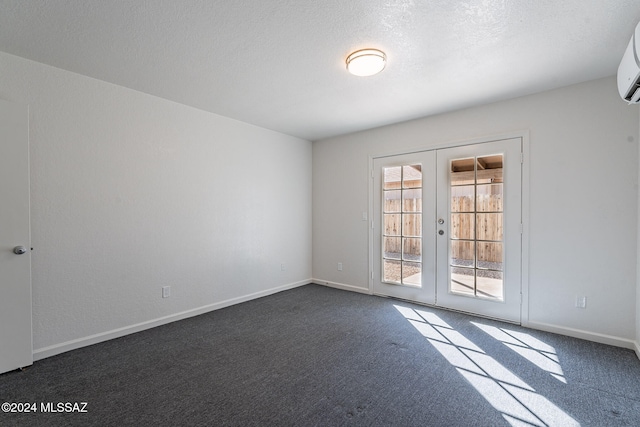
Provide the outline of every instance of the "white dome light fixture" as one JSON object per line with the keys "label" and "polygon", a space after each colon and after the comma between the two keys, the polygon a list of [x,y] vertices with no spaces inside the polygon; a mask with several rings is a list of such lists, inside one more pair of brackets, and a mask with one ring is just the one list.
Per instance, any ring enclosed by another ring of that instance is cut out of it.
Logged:
{"label": "white dome light fixture", "polygon": [[384,52],[376,49],[364,49],[353,52],[346,58],[346,66],[348,71],[352,74],[358,76],[371,76],[379,73],[385,68],[386,62],[386,56]]}

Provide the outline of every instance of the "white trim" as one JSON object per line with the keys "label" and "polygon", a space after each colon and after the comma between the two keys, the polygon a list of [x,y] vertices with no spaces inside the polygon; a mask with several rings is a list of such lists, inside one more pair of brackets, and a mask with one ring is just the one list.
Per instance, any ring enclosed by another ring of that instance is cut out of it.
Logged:
{"label": "white trim", "polygon": [[[398,156],[401,155],[418,153],[428,151],[464,146],[511,139],[520,138],[526,139],[528,146],[529,130],[525,130],[513,131],[491,135],[473,138],[469,138],[454,140],[422,147],[406,149],[401,149],[373,155],[369,155],[370,159]],[[371,162],[371,168],[369,173],[371,173],[373,163]]]}
{"label": "white trim", "polygon": [[633,340],[620,337],[583,330],[556,325],[538,322],[528,322],[526,327],[567,336],[605,344],[630,349],[634,349],[640,359],[640,348],[637,343]]}
{"label": "white trim", "polygon": [[369,289],[361,287],[334,282],[320,279],[311,279],[311,283],[315,284],[329,287],[343,290],[372,295],[372,293]]}
{"label": "white trim", "polygon": [[636,355],[640,360],[640,343],[636,342],[634,342],[634,350]]}
{"label": "white trim", "polygon": [[521,291],[522,295],[521,304],[521,323],[524,327],[528,323],[529,317],[529,247],[530,225],[530,136],[529,131],[522,131],[522,151],[523,159],[521,167],[522,178],[521,185],[522,196],[521,203],[522,232],[521,241]]}
{"label": "white trim", "polygon": [[287,284],[273,288],[211,304],[174,314],[128,326],[80,338],[34,350],[33,355],[34,361],[39,360],[69,351],[117,338],[159,326],[188,318],[237,304],[266,296],[312,283],[312,279]]}
{"label": "white trim", "polygon": [[367,244],[368,250],[368,269],[367,273],[368,277],[368,288],[369,294],[374,294],[374,275],[379,273],[374,272],[374,251],[373,249],[375,236],[374,235],[374,221],[376,216],[374,210],[374,157],[369,156],[368,161],[369,165],[368,172],[368,209],[369,213],[368,220],[368,240]]}

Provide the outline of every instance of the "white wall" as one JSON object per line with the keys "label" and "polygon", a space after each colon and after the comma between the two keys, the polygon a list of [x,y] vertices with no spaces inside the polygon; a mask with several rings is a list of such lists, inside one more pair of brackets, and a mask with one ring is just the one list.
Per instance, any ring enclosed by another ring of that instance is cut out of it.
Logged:
{"label": "white wall", "polygon": [[[34,349],[38,358],[307,282],[311,276],[311,220],[313,212],[313,278],[368,292],[368,223],[360,218],[368,208],[368,156],[521,130],[530,130],[530,194],[529,325],[622,345],[635,339],[640,342],[640,288],[636,279],[638,216],[638,108],[627,106],[618,98],[613,77],[526,97],[316,142],[308,142],[6,54],[0,52],[0,99],[30,105]],[[587,310],[573,308],[575,295],[588,295]],[[172,297],[162,300],[160,287],[172,286]],[[345,270],[337,272],[336,262],[342,262]],[[313,211],[311,171],[313,165]]]}
{"label": "white wall", "polygon": [[[311,275],[311,143],[17,57],[0,53],[0,99],[30,105],[30,135],[33,272],[33,339],[36,359],[69,349],[228,304],[308,282]],[[171,298],[161,299],[161,286],[171,286]]]}
{"label": "white wall", "polygon": [[[368,204],[368,156],[389,153],[521,130],[530,131],[529,292],[528,304],[529,318],[523,320],[530,326],[630,347],[636,337],[636,280],[638,209],[638,107],[625,105],[618,96],[614,78],[607,78],[526,97],[314,142],[313,147],[313,278],[355,290],[368,291],[368,223],[360,219]],[[576,295],[587,295],[587,307],[584,311],[574,307]],[[336,271],[336,262],[343,262],[343,272]]]}

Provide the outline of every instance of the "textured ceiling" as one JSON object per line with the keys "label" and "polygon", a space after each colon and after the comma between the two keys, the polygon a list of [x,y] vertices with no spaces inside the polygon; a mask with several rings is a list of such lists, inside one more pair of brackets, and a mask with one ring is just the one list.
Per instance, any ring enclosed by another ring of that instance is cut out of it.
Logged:
{"label": "textured ceiling", "polygon": [[[101,0],[0,0],[0,50],[270,129],[312,140],[550,89],[614,74],[640,15],[640,0],[423,0]],[[345,71],[344,60],[351,51],[369,46],[385,50],[388,60],[387,68],[376,77],[356,78]]]}

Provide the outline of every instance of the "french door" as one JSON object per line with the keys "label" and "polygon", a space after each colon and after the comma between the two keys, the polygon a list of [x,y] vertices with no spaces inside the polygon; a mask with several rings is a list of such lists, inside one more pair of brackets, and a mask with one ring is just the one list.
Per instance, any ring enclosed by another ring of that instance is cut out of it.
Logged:
{"label": "french door", "polygon": [[436,190],[436,151],[426,151],[418,153],[374,159],[374,196],[373,223],[374,293],[381,295],[391,296],[428,304],[436,303],[436,222],[435,198]]}
{"label": "french door", "polygon": [[520,138],[509,139],[394,156],[375,158],[373,162],[373,239],[372,250],[373,266],[372,277],[374,293],[520,323],[521,306],[521,161],[522,143]]}

